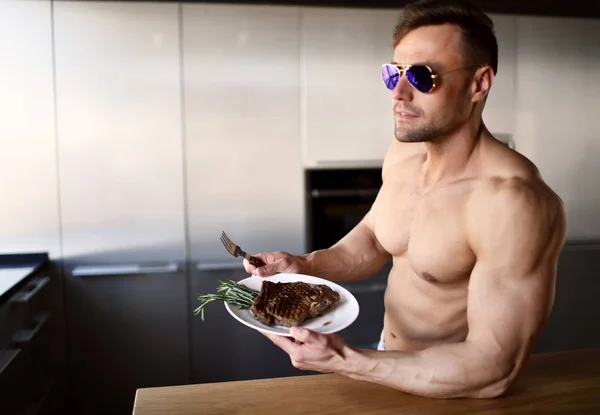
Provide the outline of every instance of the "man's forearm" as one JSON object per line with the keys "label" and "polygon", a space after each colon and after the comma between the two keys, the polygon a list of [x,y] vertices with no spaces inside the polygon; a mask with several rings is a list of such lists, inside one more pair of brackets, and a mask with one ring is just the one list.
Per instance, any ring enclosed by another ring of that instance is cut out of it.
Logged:
{"label": "man's forearm", "polygon": [[509,359],[483,354],[467,343],[440,345],[420,352],[404,352],[361,350],[348,348],[345,353],[345,366],[338,372],[355,379],[372,382],[417,395],[435,398],[457,398],[461,397],[480,398],[492,398],[503,394],[516,375],[516,362]]}
{"label": "man's forearm", "polygon": [[379,270],[390,258],[374,252],[353,252],[340,246],[335,246],[328,249],[318,250],[304,256],[306,263],[306,273],[333,281],[355,281],[367,278],[371,276]]}

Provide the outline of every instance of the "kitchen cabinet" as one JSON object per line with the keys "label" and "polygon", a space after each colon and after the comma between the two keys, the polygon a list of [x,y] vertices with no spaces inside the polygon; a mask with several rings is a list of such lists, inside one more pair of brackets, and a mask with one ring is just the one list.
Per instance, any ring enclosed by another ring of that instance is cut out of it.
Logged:
{"label": "kitchen cabinet", "polygon": [[234,260],[225,250],[218,239],[222,230],[233,240],[250,252],[281,250],[301,254],[304,247],[304,218],[303,177],[300,153],[299,120],[299,10],[292,7],[202,5],[182,4],[182,26],[186,185],[189,243],[189,260],[199,264],[230,263]]}
{"label": "kitchen cabinet", "polygon": [[30,1],[8,0],[0,2],[0,61],[0,134],[0,194],[4,200],[0,204],[0,253],[16,253],[26,251],[47,251],[53,259],[60,257],[57,176],[56,139],[55,133],[52,46],[52,21],[50,1]]}
{"label": "kitchen cabinet", "polygon": [[515,105],[517,93],[516,86],[517,42],[517,17],[509,15],[493,15],[489,16],[493,20],[498,46],[498,70],[486,103],[482,116],[487,127],[495,137],[506,143],[518,145],[515,141],[515,124],[516,116]]}
{"label": "kitchen cabinet", "polygon": [[393,52],[392,35],[400,10],[368,10],[313,8],[302,8],[301,39],[301,120],[303,164],[307,167],[317,167],[359,165],[381,165],[388,147],[394,138],[394,129],[390,91],[384,87],[381,77],[380,65],[391,60]]}
{"label": "kitchen cabinet", "polygon": [[189,307],[186,301],[186,275],[185,266],[178,264],[139,267],[82,265],[67,269],[69,281],[66,292],[68,303],[68,339],[71,413],[100,414],[131,414],[136,388],[186,384],[190,382],[188,326]]}
{"label": "kitchen cabinet", "polygon": [[600,145],[597,120],[600,103],[600,84],[597,79],[600,68],[600,25],[596,19],[549,18],[548,17],[518,17],[517,71],[516,131],[515,138],[517,149],[535,163],[545,181],[565,202],[568,219],[567,239],[575,241],[597,239],[600,235],[600,196],[597,179],[600,175]]}
{"label": "kitchen cabinet", "polygon": [[111,2],[54,2],[57,111],[63,256],[66,262],[82,264],[183,260],[185,256],[181,108],[181,86],[180,82],[178,5],[161,3],[126,4]]}
{"label": "kitchen cabinet", "polygon": [[[600,17],[600,3],[587,0],[571,0],[566,8],[564,3],[545,0],[532,0],[525,2],[520,1],[492,0],[477,0],[476,3],[488,13],[519,15],[542,15],[562,17],[573,17],[596,18]],[[255,3],[262,4],[329,7],[341,7],[362,9],[366,8],[389,9],[399,9],[415,0],[260,0]],[[186,3],[204,3],[233,4],[240,3],[240,0],[185,0]],[[136,1],[134,0],[120,0],[124,1]]]}
{"label": "kitchen cabinet", "polygon": [[567,243],[560,254],[556,286],[555,299],[552,312],[546,324],[534,349],[534,353],[541,353],[593,348],[600,348],[600,322],[598,318],[598,296],[600,292],[600,243],[596,242],[592,243]]}
{"label": "kitchen cabinet", "polygon": [[54,15],[58,138],[63,255],[67,315],[70,387],[73,413],[130,414],[136,387],[181,384],[189,382],[189,341],[186,302],[185,239],[179,22],[179,5],[166,3],[54,2]]}
{"label": "kitchen cabinet", "polygon": [[8,414],[18,414],[23,413],[40,415],[47,414],[64,413],[66,398],[65,348],[64,337],[64,312],[62,304],[62,286],[58,269],[48,261],[48,254],[15,254],[11,255],[0,255],[0,285],[9,279],[12,283],[0,293],[0,412]]}

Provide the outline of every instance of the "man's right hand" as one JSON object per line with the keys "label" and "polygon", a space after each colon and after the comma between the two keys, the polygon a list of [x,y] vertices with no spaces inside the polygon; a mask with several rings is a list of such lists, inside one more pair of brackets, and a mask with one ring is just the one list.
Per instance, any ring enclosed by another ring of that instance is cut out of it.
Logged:
{"label": "man's right hand", "polygon": [[265,265],[258,267],[251,265],[245,258],[243,261],[244,269],[250,274],[262,277],[266,277],[278,273],[305,273],[306,261],[305,257],[295,256],[285,252],[278,252],[259,253],[253,256],[263,261]]}

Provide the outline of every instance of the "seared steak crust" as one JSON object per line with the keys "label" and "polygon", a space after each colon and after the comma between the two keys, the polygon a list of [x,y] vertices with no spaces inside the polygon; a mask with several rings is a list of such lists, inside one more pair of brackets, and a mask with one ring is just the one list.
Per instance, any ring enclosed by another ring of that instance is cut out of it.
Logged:
{"label": "seared steak crust", "polygon": [[255,317],[264,324],[269,325],[275,324],[289,327],[301,325],[306,320],[318,316],[331,307],[340,300],[340,295],[328,286],[319,284],[310,284],[302,282],[284,283],[276,283],[263,280],[261,292],[253,302],[252,311]]}

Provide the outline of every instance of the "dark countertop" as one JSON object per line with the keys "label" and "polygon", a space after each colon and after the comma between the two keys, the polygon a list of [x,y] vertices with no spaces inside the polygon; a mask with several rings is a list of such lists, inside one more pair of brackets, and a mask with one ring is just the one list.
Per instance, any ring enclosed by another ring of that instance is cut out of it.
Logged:
{"label": "dark countertop", "polygon": [[48,263],[49,259],[47,253],[26,253],[24,254],[10,254],[0,255],[0,302],[2,302],[20,288],[21,284],[25,279]]}

